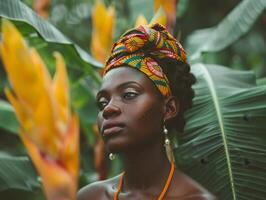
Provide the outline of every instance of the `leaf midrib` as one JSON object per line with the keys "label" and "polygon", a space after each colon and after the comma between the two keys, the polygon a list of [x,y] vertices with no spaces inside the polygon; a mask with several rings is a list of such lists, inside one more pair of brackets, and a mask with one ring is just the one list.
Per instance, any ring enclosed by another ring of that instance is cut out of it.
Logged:
{"label": "leaf midrib", "polygon": [[219,125],[221,130],[222,138],[224,146],[226,159],[228,168],[230,183],[232,190],[233,200],[236,200],[236,194],[234,180],[231,163],[231,159],[229,154],[229,150],[227,141],[227,137],[225,133],[224,124],[222,114],[220,107],[219,100],[217,95],[212,77],[211,77],[209,72],[205,66],[201,64],[200,65],[200,66],[203,71],[204,76],[208,86],[213,100],[216,113],[218,120]]}

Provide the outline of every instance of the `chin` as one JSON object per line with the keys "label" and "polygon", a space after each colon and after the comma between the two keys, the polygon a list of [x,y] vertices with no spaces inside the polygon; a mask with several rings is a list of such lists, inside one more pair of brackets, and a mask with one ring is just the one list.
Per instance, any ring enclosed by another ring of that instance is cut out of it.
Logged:
{"label": "chin", "polygon": [[115,138],[107,138],[109,139],[105,140],[105,144],[108,151],[114,153],[121,153],[129,150],[130,145],[131,146],[129,142],[125,140],[126,139],[121,137],[117,137]]}

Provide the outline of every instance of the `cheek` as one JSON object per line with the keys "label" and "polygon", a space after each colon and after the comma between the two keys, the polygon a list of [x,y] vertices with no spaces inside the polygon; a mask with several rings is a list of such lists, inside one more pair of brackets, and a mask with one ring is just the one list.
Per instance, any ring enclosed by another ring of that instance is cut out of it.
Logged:
{"label": "cheek", "polygon": [[150,131],[152,132],[160,130],[162,123],[163,118],[162,116],[162,112],[158,106],[149,106],[144,112],[140,113],[137,119],[137,122],[141,128],[141,130]]}
{"label": "cheek", "polygon": [[155,108],[152,107],[150,108],[146,111],[140,115],[139,120],[145,122],[153,121],[155,117],[159,115],[159,110]]}

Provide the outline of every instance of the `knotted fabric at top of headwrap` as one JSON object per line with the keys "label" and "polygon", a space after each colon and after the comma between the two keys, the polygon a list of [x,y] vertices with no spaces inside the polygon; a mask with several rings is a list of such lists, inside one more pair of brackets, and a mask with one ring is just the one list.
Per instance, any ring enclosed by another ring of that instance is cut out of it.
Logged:
{"label": "knotted fabric at top of headwrap", "polygon": [[187,63],[186,54],[180,43],[161,25],[159,23],[149,26],[139,26],[138,28],[132,29],[123,34],[121,38],[114,44],[112,50],[111,55],[107,61],[104,69],[103,74],[104,75],[111,69],[121,66],[127,66],[135,68],[139,70],[148,76],[154,83],[160,92],[164,96],[169,96],[171,93],[169,82],[160,65],[152,58],[155,57],[159,59],[167,58],[175,60],[180,62]]}

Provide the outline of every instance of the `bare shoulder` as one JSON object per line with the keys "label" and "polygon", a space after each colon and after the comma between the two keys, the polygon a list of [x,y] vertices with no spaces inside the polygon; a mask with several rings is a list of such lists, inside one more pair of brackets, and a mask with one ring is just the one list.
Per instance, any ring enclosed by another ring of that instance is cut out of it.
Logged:
{"label": "bare shoulder", "polygon": [[103,183],[102,185],[102,181],[98,181],[100,182],[95,182],[88,185],[82,188],[78,191],[77,198],[79,200],[85,200],[89,199],[100,198],[100,196],[104,194],[105,190],[105,187]]}
{"label": "bare shoulder", "polygon": [[93,199],[95,200],[100,199],[102,200],[107,199],[111,199],[109,198],[113,191],[114,190],[113,187],[118,182],[119,178],[119,176],[118,176],[102,181],[98,181],[90,184],[82,188],[78,191],[77,198],[79,200],[86,200]]}
{"label": "bare shoulder", "polygon": [[178,197],[182,197],[182,199],[187,200],[216,200],[216,198],[206,189],[190,177],[178,170],[174,177],[172,186],[170,189],[173,196]]}
{"label": "bare shoulder", "polygon": [[202,193],[204,194],[200,194],[188,195],[182,198],[182,200],[216,200],[218,199],[213,196],[213,195],[206,193]]}

